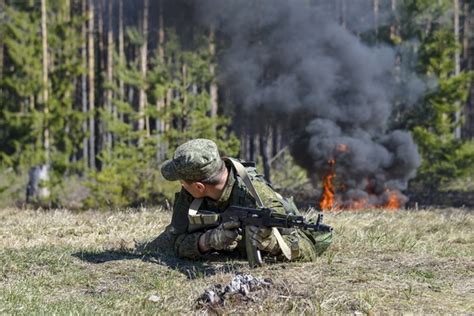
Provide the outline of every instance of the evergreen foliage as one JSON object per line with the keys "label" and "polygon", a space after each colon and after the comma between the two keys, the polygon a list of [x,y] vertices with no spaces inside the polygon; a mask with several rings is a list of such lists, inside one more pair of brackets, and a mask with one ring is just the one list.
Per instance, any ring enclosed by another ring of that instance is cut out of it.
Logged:
{"label": "evergreen foliage", "polygon": [[[182,143],[191,138],[208,138],[216,141],[223,154],[236,155],[240,144],[233,134],[227,135],[228,118],[221,116],[214,118],[209,116],[210,95],[205,89],[211,79],[208,69],[209,54],[203,47],[193,51],[186,51],[181,48],[177,37],[172,31],[168,31],[169,39],[165,48],[165,56],[172,56],[170,60],[164,61],[155,58],[147,78],[142,78],[136,62],[126,65],[115,57],[117,77],[126,83],[128,89],[146,88],[148,97],[145,116],[151,121],[164,121],[168,127],[163,132],[156,129],[148,138],[145,131],[137,131],[132,128],[137,124],[139,117],[133,103],[119,95],[113,101],[122,120],[102,112],[102,117],[106,122],[116,142],[110,151],[103,150],[99,157],[102,164],[101,170],[91,172],[88,186],[91,190],[91,197],[85,202],[88,207],[120,207],[158,204],[166,200],[171,200],[179,187],[176,183],[169,183],[162,178],[159,172],[159,165],[164,161],[160,154],[160,145],[166,144],[168,156]],[[143,40],[136,29],[129,28],[127,33],[130,38],[130,45],[139,47]],[[157,100],[165,98],[168,90],[172,91],[173,97],[168,106],[161,109],[152,106]],[[116,92],[120,90],[113,82],[109,88]],[[144,136],[144,141],[139,143]]]}
{"label": "evergreen foliage", "polygon": [[82,71],[77,54],[80,37],[78,30],[81,17],[70,17],[69,12],[65,12],[65,1],[53,1],[49,12],[48,31],[48,43],[50,58],[49,72],[50,96],[48,101],[49,113],[46,118],[43,111],[44,105],[41,94],[43,87],[41,82],[42,67],[41,36],[37,30],[40,22],[40,16],[34,5],[25,4],[6,7],[8,19],[5,28],[4,38],[8,61],[0,82],[2,110],[0,114],[1,142],[3,144],[1,152],[1,161],[4,165],[22,169],[45,162],[42,144],[42,134],[45,124],[49,125],[52,142],[52,166],[61,176],[70,166],[71,158],[80,145],[77,140],[81,137],[80,125],[83,119],[82,115],[74,108],[75,82]]}
{"label": "evergreen foliage", "polygon": [[404,1],[404,21],[408,22],[402,25],[402,37],[415,37],[419,39],[418,66],[419,73],[435,81],[436,85],[430,89],[418,104],[403,114],[404,127],[412,131],[422,157],[422,165],[419,169],[417,181],[434,191],[454,178],[460,177],[472,171],[471,167],[474,162],[474,143],[461,139],[456,139],[454,130],[462,122],[456,122],[455,114],[466,103],[470,85],[474,77],[472,72],[462,72],[458,75],[454,74],[455,64],[455,53],[461,48],[454,37],[451,10],[451,1],[432,1],[420,0],[416,1]]}
{"label": "evergreen foliage", "polygon": [[[44,148],[44,132],[47,127],[50,135],[50,179],[47,184],[52,192],[50,205],[102,208],[159,204],[171,199],[179,184],[166,182],[159,173],[159,165],[171,156],[177,146],[189,139],[201,137],[214,140],[224,155],[255,159],[262,165],[262,158],[258,156],[259,137],[267,137],[265,126],[257,126],[258,121],[238,122],[230,120],[237,108],[231,109],[225,91],[219,87],[217,116],[211,86],[217,82],[218,68],[211,67],[219,60],[219,45],[227,43],[225,38],[198,25],[183,27],[183,20],[190,12],[180,12],[179,17],[166,16],[167,4],[154,11],[156,3],[151,2],[148,34],[143,34],[143,3],[139,1],[124,6],[135,19],[124,19],[116,13],[125,0],[111,1],[113,16],[95,6],[94,32],[88,34],[87,6],[79,0],[47,0],[48,87],[42,84],[42,46],[40,1],[0,1],[0,90],[0,197],[22,201],[21,195],[26,191],[27,173],[31,167],[47,163]],[[474,142],[455,138],[454,130],[461,122],[456,121],[455,113],[465,106],[474,77],[472,72],[462,70],[459,75],[455,73],[455,55],[461,47],[453,32],[452,0],[401,0],[389,23],[357,35],[369,45],[390,44],[398,50],[402,62],[394,71],[400,86],[413,84],[402,70],[410,55],[419,75],[435,83],[413,107],[406,106],[409,96],[396,95],[396,107],[391,128],[411,130],[422,155],[423,163],[418,172],[418,183],[435,189],[453,179],[471,173],[474,162]],[[295,166],[291,157],[285,153],[278,158],[265,156],[265,162],[272,161],[274,183],[291,188],[308,183],[305,172]],[[280,153],[292,137],[282,137],[269,146],[268,155]],[[143,71],[140,53],[144,43],[148,43],[146,76]],[[93,62],[95,82],[91,88],[87,79],[88,60]],[[113,46],[105,45],[109,19],[113,29]],[[285,123],[274,129],[275,140],[284,133]],[[95,121],[95,140],[89,142],[92,116]],[[97,168],[91,168],[88,155],[95,151],[92,161],[97,161]],[[138,108],[143,95],[139,91],[145,91],[144,113]],[[381,1],[380,8],[390,11],[390,3]],[[46,105],[42,97],[45,87],[49,95]],[[124,34],[118,33],[119,18],[124,27]],[[337,5],[327,3],[328,10],[339,9]],[[89,91],[95,98],[94,104],[89,104]],[[93,36],[93,47],[89,47],[88,35]],[[244,141],[242,148],[233,128]],[[116,43],[121,40],[124,44],[122,51]],[[106,72],[109,65],[113,71],[111,76]],[[145,130],[138,127],[145,120]],[[186,4],[188,11],[194,5]],[[79,194],[67,194],[72,190]]]}
{"label": "evergreen foliage", "polygon": [[2,163],[7,166],[14,166],[37,163],[41,156],[40,141],[42,116],[36,105],[41,89],[41,50],[40,39],[38,34],[39,14],[26,4],[21,7],[6,6],[7,19],[4,26],[2,35],[5,47],[5,54],[8,62],[4,68],[0,83],[2,111],[0,115],[0,141],[3,145],[1,153]]}

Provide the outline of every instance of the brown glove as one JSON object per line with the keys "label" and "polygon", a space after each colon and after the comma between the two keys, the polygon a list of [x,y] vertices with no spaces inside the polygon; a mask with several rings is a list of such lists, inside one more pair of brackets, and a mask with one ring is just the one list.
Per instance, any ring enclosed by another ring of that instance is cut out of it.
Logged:
{"label": "brown glove", "polygon": [[230,221],[225,223],[224,223],[215,228],[210,230],[205,233],[205,241],[207,246],[212,249],[217,250],[232,250],[236,248],[238,243],[243,237],[239,235],[239,231],[240,223],[237,221]]}
{"label": "brown glove", "polygon": [[255,246],[260,250],[275,255],[281,251],[276,238],[272,231],[272,228],[266,227],[262,227],[250,226],[249,230],[251,233],[250,237],[254,246]]}

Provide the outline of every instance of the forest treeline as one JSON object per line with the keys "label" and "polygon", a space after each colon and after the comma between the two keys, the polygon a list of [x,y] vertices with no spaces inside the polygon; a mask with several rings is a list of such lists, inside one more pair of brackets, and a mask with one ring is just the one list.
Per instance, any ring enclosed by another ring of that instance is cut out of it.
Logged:
{"label": "forest treeline", "polygon": [[[28,184],[32,199],[45,199],[44,203],[57,206],[84,207],[117,207],[158,204],[172,199],[176,184],[168,183],[160,177],[158,165],[172,154],[177,145],[190,138],[203,137],[215,140],[223,154],[259,161],[267,177],[283,185],[304,183],[305,173],[293,165],[286,148],[290,139],[287,125],[277,118],[263,122],[250,119],[255,113],[244,113],[234,106],[228,92],[233,87],[219,82],[219,53],[229,42],[217,29],[196,22],[195,13],[199,1],[131,0],[0,0],[0,193],[5,203],[24,202]],[[410,130],[417,144],[423,160],[416,181],[434,190],[451,179],[471,173],[474,159],[474,89],[472,72],[474,65],[474,0],[364,0],[371,11],[370,27],[353,31],[367,45],[387,45],[400,51],[399,58],[416,54],[412,65],[417,74],[433,83],[412,107],[395,106],[389,128]],[[350,0],[336,0],[324,5],[349,30],[351,22]],[[305,1],[302,5],[318,5],[317,1]],[[40,181],[32,181],[33,175],[39,175]]]}

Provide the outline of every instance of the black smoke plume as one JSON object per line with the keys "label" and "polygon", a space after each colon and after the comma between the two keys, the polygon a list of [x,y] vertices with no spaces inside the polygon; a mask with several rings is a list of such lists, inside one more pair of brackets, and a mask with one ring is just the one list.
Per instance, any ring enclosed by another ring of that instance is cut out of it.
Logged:
{"label": "black smoke plume", "polygon": [[[373,1],[346,1],[346,21],[341,23],[338,13],[332,14],[333,1],[318,1],[277,0],[241,1],[233,0],[208,0],[199,2],[198,8],[201,21],[208,27],[214,27],[227,42],[219,58],[220,78],[235,106],[247,113],[258,113],[257,122],[265,123],[266,118],[273,117],[290,122],[292,138],[290,150],[297,163],[306,169],[311,176],[316,175],[320,178],[333,167],[339,181],[344,184],[339,203],[343,205],[352,199],[367,198],[375,205],[383,205],[387,190],[405,190],[409,179],[414,177],[420,161],[416,146],[408,132],[398,130],[386,132],[397,88],[394,73],[397,52],[386,45],[365,45],[355,33],[369,30],[374,17],[370,17],[371,7],[362,5]],[[420,82],[414,80],[404,93],[411,96],[419,92]],[[331,167],[327,162],[334,158],[337,162]],[[389,15],[381,13],[379,23]]]}

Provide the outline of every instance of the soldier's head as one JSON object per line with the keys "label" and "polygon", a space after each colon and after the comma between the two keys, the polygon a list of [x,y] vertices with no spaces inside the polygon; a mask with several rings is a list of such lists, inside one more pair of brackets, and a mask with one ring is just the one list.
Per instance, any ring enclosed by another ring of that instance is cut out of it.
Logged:
{"label": "soldier's head", "polygon": [[175,181],[179,180],[184,188],[195,198],[209,197],[213,197],[215,189],[220,187],[226,180],[227,170],[223,161],[220,156],[216,145],[213,141],[206,139],[196,139],[187,142],[179,146],[176,150],[172,159],[165,161],[161,167],[161,172],[164,178],[170,181]]}

